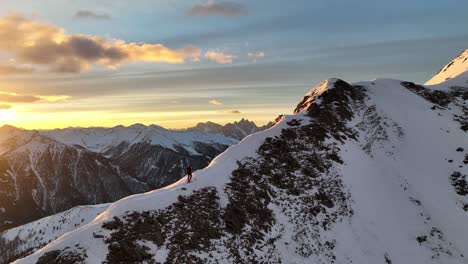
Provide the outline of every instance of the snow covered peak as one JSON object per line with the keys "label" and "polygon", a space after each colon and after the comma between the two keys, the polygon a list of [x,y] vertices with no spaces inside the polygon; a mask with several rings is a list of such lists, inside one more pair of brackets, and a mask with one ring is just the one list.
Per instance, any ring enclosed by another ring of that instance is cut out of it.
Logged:
{"label": "snow covered peak", "polygon": [[425,83],[427,85],[433,85],[441,83],[458,76],[468,71],[468,49],[463,52],[457,57],[440,70],[435,76]]}
{"label": "snow covered peak", "polygon": [[191,152],[196,153],[196,151],[192,149],[194,142],[202,142],[212,144],[232,145],[238,141],[221,135],[216,135],[198,131],[172,131],[156,125],[147,126],[140,124],[136,124],[128,127],[120,126],[112,128],[75,128],[59,129],[44,131],[42,133],[66,144],[73,144],[80,145],[94,152],[102,153],[113,147],[117,146],[123,142],[129,143],[130,145],[138,143],[149,143],[153,145],[159,145],[171,149],[176,150],[178,146],[182,146]]}
{"label": "snow covered peak", "polygon": [[32,131],[30,131],[18,128],[9,125],[5,125],[1,127],[0,128],[0,155],[4,153],[8,150],[13,146],[17,146],[24,145],[28,142],[30,142],[32,138],[38,132]]}
{"label": "snow covered peak", "polygon": [[236,139],[240,140],[249,135],[256,132],[261,131],[271,126],[270,124],[263,126],[258,126],[253,122],[247,119],[243,118],[241,120],[232,123],[228,123],[224,125],[222,125],[209,121],[205,123],[199,123],[194,127],[186,129],[189,131],[200,131],[217,134],[223,135],[227,137]]}
{"label": "snow covered peak", "polygon": [[303,98],[297,106],[295,110],[294,109],[294,113],[299,113],[306,112],[308,111],[310,106],[319,99],[321,94],[330,89],[331,89],[335,88],[335,84],[338,82],[345,82],[337,78],[330,78],[324,81],[309,91]]}

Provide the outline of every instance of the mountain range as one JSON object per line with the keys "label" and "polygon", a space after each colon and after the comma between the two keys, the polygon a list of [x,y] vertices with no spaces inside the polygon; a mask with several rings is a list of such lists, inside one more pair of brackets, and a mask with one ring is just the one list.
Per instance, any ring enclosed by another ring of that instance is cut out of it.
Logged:
{"label": "mountain range", "polygon": [[[468,72],[454,72],[449,68],[433,78],[429,86],[401,80],[381,79],[352,83],[337,78],[327,79],[307,93],[299,102],[292,115],[282,115],[272,127],[249,136],[231,146],[211,161],[207,167],[194,173],[194,181],[188,185],[185,178],[161,189],[129,196],[102,208],[102,212],[93,219],[92,208],[79,212],[77,218],[83,215],[83,223],[71,228],[66,216],[53,230],[41,235],[52,241],[41,249],[14,263],[308,263],[468,263],[468,183],[466,179],[468,172]],[[2,237],[6,243],[20,237],[26,227],[21,227]],[[40,220],[28,228],[37,234],[44,222]]]}
{"label": "mountain range", "polygon": [[[250,131],[258,131],[258,127],[252,122],[242,120],[233,124],[228,124],[226,129],[220,125],[216,126],[220,131],[214,130],[205,132],[195,128],[183,131],[168,130],[155,125],[147,126],[136,124],[129,127],[119,126],[111,128],[71,128],[39,131],[21,129],[6,125],[0,128],[0,231],[10,228],[81,205],[95,204],[111,202],[132,194],[139,193],[162,187],[178,180],[184,175],[184,166],[189,163],[195,171],[205,167],[217,155],[231,145],[236,143]],[[241,135],[239,131],[246,131]]]}
{"label": "mountain range", "polygon": [[240,140],[249,135],[266,129],[274,125],[273,121],[263,126],[259,127],[253,122],[243,118],[239,122],[229,123],[223,126],[213,122],[199,123],[194,127],[187,129],[190,131],[202,131],[210,133],[221,134],[228,137],[233,138]]}

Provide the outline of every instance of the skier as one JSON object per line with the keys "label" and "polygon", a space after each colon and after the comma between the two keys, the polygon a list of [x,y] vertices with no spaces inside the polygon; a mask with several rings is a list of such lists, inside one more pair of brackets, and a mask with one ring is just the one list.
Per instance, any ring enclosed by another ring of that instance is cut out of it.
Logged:
{"label": "skier", "polygon": [[192,178],[192,169],[190,165],[187,165],[185,169],[187,176],[187,182],[190,183]]}

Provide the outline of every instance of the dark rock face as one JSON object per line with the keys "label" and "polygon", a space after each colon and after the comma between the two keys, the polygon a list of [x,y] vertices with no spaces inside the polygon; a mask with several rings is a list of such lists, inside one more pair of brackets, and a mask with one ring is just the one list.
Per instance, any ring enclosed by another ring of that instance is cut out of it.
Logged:
{"label": "dark rock face", "polygon": [[65,250],[66,251],[54,250],[56,251],[51,251],[46,253],[38,259],[37,263],[35,264],[78,264],[85,263],[86,253],[83,252],[79,253],[69,251]]}
{"label": "dark rock face", "polygon": [[468,183],[466,177],[468,177],[460,172],[456,171],[455,173],[454,171],[450,177],[452,184],[455,189],[456,193],[461,196],[467,196],[468,194]]}
{"label": "dark rock face", "polygon": [[406,88],[425,98],[427,100],[433,103],[442,107],[447,107],[450,102],[453,101],[450,99],[452,99],[450,95],[442,91],[434,90],[429,90],[424,87],[425,86],[420,85],[410,82],[403,82],[400,84]]}
{"label": "dark rock face", "polygon": [[218,202],[217,192],[215,188],[204,188],[188,196],[180,196],[177,202],[163,210],[129,214],[122,220],[118,218],[104,224],[102,228],[114,231],[106,241],[109,245],[109,252],[106,263],[138,263],[151,260],[153,256],[148,251],[149,247],[136,243],[140,241],[149,241],[158,246],[166,245],[169,251],[166,263],[206,263],[194,254],[194,251],[209,251],[214,249],[213,240],[220,239],[222,223],[220,219],[221,211]]}

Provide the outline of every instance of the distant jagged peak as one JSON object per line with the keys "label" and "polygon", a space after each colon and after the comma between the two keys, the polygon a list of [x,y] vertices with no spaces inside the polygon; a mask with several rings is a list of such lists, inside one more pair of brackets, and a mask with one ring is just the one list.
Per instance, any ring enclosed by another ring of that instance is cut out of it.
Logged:
{"label": "distant jagged peak", "polygon": [[[224,126],[236,125],[241,124],[245,124],[257,126],[255,123],[256,122],[251,121],[246,118],[242,118],[238,121],[235,121],[231,123],[226,123]],[[194,127],[201,127],[210,126],[223,127],[223,125],[210,121],[206,121],[208,122],[200,122]]]}
{"label": "distant jagged peak", "polygon": [[219,134],[235,139],[240,140],[249,135],[265,129],[270,127],[273,123],[263,126],[257,126],[256,123],[245,118],[243,118],[237,121],[223,125],[218,124],[210,121],[198,123],[196,126],[186,129],[189,131],[203,131],[209,133]]}
{"label": "distant jagged peak", "polygon": [[435,85],[447,81],[460,75],[468,71],[468,49],[467,49],[461,53],[454,59],[445,66],[433,77],[428,81],[424,84],[429,85]]}

